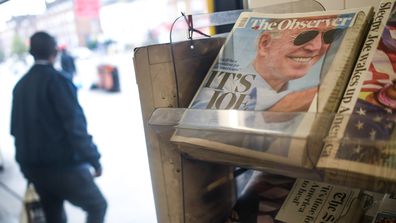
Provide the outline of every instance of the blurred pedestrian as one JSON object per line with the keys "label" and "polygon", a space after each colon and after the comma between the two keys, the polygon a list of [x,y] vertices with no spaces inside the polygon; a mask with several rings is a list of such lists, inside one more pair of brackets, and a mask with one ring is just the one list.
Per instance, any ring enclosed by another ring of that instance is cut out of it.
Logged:
{"label": "blurred pedestrian", "polygon": [[66,47],[67,47],[66,44],[63,44],[59,46],[59,50],[61,51],[61,66],[62,70],[66,73],[66,76],[70,77],[71,81],[76,73],[76,67],[74,62],[74,58],[68,54]]}
{"label": "blurred pedestrian", "polygon": [[[57,52],[55,38],[44,32],[37,32],[30,38],[30,52],[35,59],[35,63],[25,76],[18,82],[13,91],[13,102],[11,122],[11,134],[15,137],[16,159],[20,166],[21,170],[28,181],[33,183],[40,197],[42,206],[48,223],[65,223],[67,220],[64,208],[64,201],[66,200],[87,212],[87,223],[103,223],[107,205],[105,199],[94,181],[94,177],[102,175],[102,168],[99,161],[100,155],[91,137],[87,132],[87,124],[83,111],[78,102],[76,88],[71,81],[53,68]],[[90,166],[95,169],[95,173],[91,175]]]}

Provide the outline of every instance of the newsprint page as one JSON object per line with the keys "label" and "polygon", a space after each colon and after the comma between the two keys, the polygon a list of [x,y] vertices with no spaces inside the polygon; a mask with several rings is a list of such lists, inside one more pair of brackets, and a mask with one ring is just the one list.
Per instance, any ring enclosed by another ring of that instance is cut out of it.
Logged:
{"label": "newsprint page", "polygon": [[396,26],[395,1],[382,1],[377,10],[370,29],[364,44],[337,114],[334,121],[328,137],[329,142],[325,145],[317,165],[318,169],[325,173],[325,180],[343,185],[355,186],[372,191],[383,192],[396,192],[396,163],[395,150],[396,134],[395,130],[396,110]]}
{"label": "newsprint page", "polygon": [[[372,15],[372,7],[359,8],[335,11],[327,11],[293,14],[266,14],[250,12],[243,12],[238,19],[204,80],[181,121],[178,129],[170,140],[181,148],[188,148],[187,153],[192,149],[213,152],[213,156],[224,157],[229,154],[244,158],[257,160],[262,166],[273,165],[305,169],[312,169],[324,145],[316,142],[307,152],[307,138],[310,132],[321,132],[325,134],[332,120],[316,120],[304,113],[325,112],[336,112],[352,70],[362,42],[368,27],[367,22]],[[206,117],[196,116],[195,109],[205,110],[210,109],[218,111]],[[293,115],[281,115],[279,111],[300,112]],[[222,128],[223,124],[234,132],[225,134]],[[193,123],[198,123],[201,128],[196,128]],[[290,135],[284,137],[280,136],[286,132]],[[270,111],[265,113],[248,111]],[[235,112],[235,110],[245,110],[245,112]],[[318,99],[325,103],[316,103]]]}
{"label": "newsprint page", "polygon": [[[339,222],[341,216],[345,216],[347,214],[352,215],[353,222],[360,222],[359,219],[363,218],[363,212],[361,211],[359,216],[356,210],[361,208],[361,199],[363,192],[363,190],[357,188],[353,188],[312,181],[301,179],[297,179],[288,196],[276,216],[276,220],[289,223],[298,222]],[[342,222],[352,222],[343,220]]]}

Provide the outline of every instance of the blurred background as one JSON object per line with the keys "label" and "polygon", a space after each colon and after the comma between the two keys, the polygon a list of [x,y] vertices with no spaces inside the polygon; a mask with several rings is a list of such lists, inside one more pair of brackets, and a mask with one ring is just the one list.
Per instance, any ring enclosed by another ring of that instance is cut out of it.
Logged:
{"label": "blurred background", "polygon": [[[28,53],[30,36],[37,31],[46,31],[55,37],[59,46],[66,47],[66,51],[73,56],[77,69],[73,81],[78,89],[78,97],[88,122],[88,130],[102,155],[103,175],[95,180],[109,203],[106,222],[128,223],[135,222],[157,222],[145,141],[140,104],[133,63],[133,51],[136,47],[169,42],[169,33],[172,23],[183,12],[187,14],[208,13],[208,0],[29,0],[0,0],[0,148],[0,223],[18,223],[22,204],[22,199],[27,184],[15,160],[14,140],[10,133],[10,118],[13,87],[34,63],[33,57]],[[98,68],[107,65],[116,70],[117,83],[113,81],[113,89],[97,87],[100,80]],[[84,211],[66,202],[68,222],[83,223],[85,219]],[[60,55],[58,57],[54,67],[60,69]]]}
{"label": "blurred background", "polygon": [[14,55],[23,59],[28,56],[26,52],[29,38],[35,31],[45,30],[56,37],[58,44],[66,44],[72,54],[82,59],[87,58],[92,52],[110,54],[132,51],[135,47],[149,44],[169,42],[169,31],[173,21],[183,13],[190,14],[208,13],[208,0],[202,0],[10,0],[2,4],[0,8],[0,57],[3,61],[6,56]]}

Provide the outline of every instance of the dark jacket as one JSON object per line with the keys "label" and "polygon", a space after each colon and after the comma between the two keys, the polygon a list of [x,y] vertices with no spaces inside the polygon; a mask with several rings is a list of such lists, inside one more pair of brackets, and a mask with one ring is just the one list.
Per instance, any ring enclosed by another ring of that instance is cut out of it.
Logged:
{"label": "dark jacket", "polygon": [[62,50],[61,55],[61,66],[64,71],[68,73],[72,76],[73,76],[76,71],[76,69],[73,57],[67,54],[66,50]]}
{"label": "dark jacket", "polygon": [[11,122],[11,134],[15,137],[16,155],[16,160],[20,165],[22,171],[30,171],[43,170],[60,171],[78,169],[89,163],[96,169],[100,167],[99,159],[100,155],[92,141],[92,137],[87,132],[87,126],[85,117],[77,99],[76,89],[72,82],[58,72],[51,65],[39,65],[35,64],[30,70],[16,85],[13,92],[13,104]]}

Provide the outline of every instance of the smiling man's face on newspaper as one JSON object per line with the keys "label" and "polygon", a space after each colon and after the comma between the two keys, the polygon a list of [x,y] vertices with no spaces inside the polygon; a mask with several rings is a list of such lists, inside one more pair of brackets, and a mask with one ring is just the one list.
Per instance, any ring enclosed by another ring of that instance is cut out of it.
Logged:
{"label": "smiling man's face on newspaper", "polygon": [[[336,32],[337,32],[334,26],[322,23],[316,27],[296,29],[286,29],[277,37],[271,36],[275,34],[267,33],[263,33],[264,38],[260,38],[258,50],[259,55],[262,56],[262,61],[265,66],[266,73],[264,76],[268,78],[278,79],[285,82],[305,76],[310,68],[325,54],[328,49],[330,44],[333,40],[329,41],[329,36],[335,36]],[[310,19],[308,18],[304,18],[304,22]]]}

